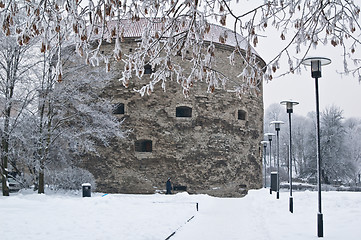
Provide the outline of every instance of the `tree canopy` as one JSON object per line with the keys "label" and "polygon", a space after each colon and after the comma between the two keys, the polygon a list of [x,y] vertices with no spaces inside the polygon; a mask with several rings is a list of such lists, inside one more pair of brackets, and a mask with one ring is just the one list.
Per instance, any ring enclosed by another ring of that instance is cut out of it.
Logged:
{"label": "tree canopy", "polygon": [[[240,94],[257,89],[259,82],[253,79],[272,79],[280,66],[281,59],[287,59],[288,71],[279,74],[292,73],[300,69],[300,64],[311,48],[323,44],[330,44],[343,50],[344,72],[360,76],[360,59],[355,53],[360,42],[361,27],[359,23],[360,8],[353,0],[272,0],[247,1],[233,0],[90,0],[26,0],[20,1],[0,0],[0,20],[3,32],[8,36],[15,36],[19,45],[27,45],[32,38],[39,38],[41,42],[39,49],[43,53],[54,47],[61,48],[67,44],[76,45],[77,52],[88,64],[96,64],[102,61],[108,65],[110,59],[125,62],[127,67],[121,79],[126,87],[133,77],[139,75],[138,66],[149,64],[166,66],[157,70],[152,76],[152,81],[138,91],[143,92],[152,92],[154,84],[161,83],[165,88],[165,79],[174,75],[186,94],[197,80],[205,80],[209,86],[208,90],[212,91],[212,86],[225,83],[224,75],[215,71],[213,67],[214,57],[212,43],[208,46],[204,46],[204,37],[210,30],[210,23],[215,22],[224,26],[228,22],[233,22],[232,34],[241,34],[245,41],[238,42],[229,58],[231,64],[238,64],[233,60],[236,54],[246,63],[245,70],[241,70],[235,91]],[[269,28],[274,28],[281,40],[286,42],[285,47],[265,64],[260,64],[252,48],[257,46]],[[139,21],[146,19],[138,47],[131,55],[122,54],[122,42],[124,38],[124,20]],[[191,52],[189,61],[194,62],[192,70],[188,73],[183,72],[172,61],[177,56],[185,57],[186,52]],[[114,51],[109,56],[100,52],[100,46],[107,42],[114,42]],[[58,51],[56,70],[59,82],[62,78],[61,51]],[[223,32],[218,35],[221,42],[229,37],[229,33]],[[155,31],[153,26],[157,24],[163,25]],[[250,8],[244,7],[249,4],[253,6]]]}

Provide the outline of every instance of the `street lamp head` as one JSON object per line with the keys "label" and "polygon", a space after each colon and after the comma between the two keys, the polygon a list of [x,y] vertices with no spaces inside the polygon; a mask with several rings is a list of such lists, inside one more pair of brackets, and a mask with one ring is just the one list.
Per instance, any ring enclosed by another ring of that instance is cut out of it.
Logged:
{"label": "street lamp head", "polygon": [[280,104],[282,105],[286,105],[287,113],[293,113],[293,107],[294,105],[298,105],[300,103],[295,101],[289,100],[283,100],[285,101],[281,101]]}
{"label": "street lamp head", "polygon": [[267,145],[268,141],[261,141],[261,143],[265,148]]}
{"label": "street lamp head", "polygon": [[280,131],[280,125],[285,123],[282,121],[273,121],[269,123],[272,124],[276,127],[275,128],[276,131]]}
{"label": "street lamp head", "polygon": [[269,139],[267,140],[271,142],[272,141],[272,137],[276,135],[273,133],[267,133],[263,135],[265,136]]}
{"label": "street lamp head", "polygon": [[327,65],[331,63],[331,61],[329,58],[319,57],[311,57],[304,59],[302,63],[303,64],[307,66],[311,66],[311,74],[312,78],[320,78],[321,76],[321,66]]}

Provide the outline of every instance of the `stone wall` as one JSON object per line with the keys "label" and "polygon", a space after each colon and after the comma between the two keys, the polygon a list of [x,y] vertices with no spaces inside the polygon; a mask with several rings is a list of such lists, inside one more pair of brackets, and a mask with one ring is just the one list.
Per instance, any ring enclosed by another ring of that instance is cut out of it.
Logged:
{"label": "stone wall", "polygon": [[[170,177],[174,186],[186,186],[188,193],[205,193],[216,196],[230,197],[243,195],[250,189],[262,187],[262,159],[260,153],[260,142],[263,138],[263,110],[262,87],[259,95],[245,95],[240,98],[234,93],[218,88],[212,93],[207,93],[207,84],[201,81],[196,82],[188,98],[184,97],[181,86],[173,81],[167,81],[166,93],[158,86],[151,95],[142,97],[132,89],[139,88],[142,82],[138,81],[125,89],[119,80],[123,67],[121,63],[112,62],[114,69],[119,69],[118,73],[113,70],[114,80],[104,89],[102,96],[112,99],[115,104],[124,104],[124,113],[116,114],[118,118],[124,120],[122,129],[130,131],[126,138],[113,141],[109,148],[99,148],[99,156],[89,156],[84,160],[82,165],[94,174],[96,178],[98,191],[122,193],[152,193],[165,190],[165,181]],[[217,63],[216,68],[227,74],[229,78],[237,80],[237,75],[241,72],[242,64],[230,66],[228,57],[233,48],[217,45],[216,55]],[[189,107],[192,112],[191,117],[176,117],[176,107]],[[127,53],[136,47],[136,43],[130,40],[122,45],[123,52]],[[102,51],[107,52],[112,51],[112,45],[104,45]],[[186,71],[190,68],[190,62],[183,63]],[[146,82],[150,75],[145,75],[141,81]],[[238,110],[241,114],[238,120]]]}

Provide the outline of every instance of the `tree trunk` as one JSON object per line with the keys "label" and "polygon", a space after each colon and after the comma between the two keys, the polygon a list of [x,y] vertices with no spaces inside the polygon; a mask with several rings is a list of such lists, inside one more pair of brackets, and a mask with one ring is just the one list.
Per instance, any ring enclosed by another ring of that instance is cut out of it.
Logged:
{"label": "tree trunk", "polygon": [[2,140],[2,144],[3,150],[1,154],[1,164],[2,186],[2,190],[3,196],[9,196],[9,189],[6,183],[7,183],[8,179],[8,148],[9,150],[8,138],[6,138],[7,134],[5,133],[3,134],[5,135]]}
{"label": "tree trunk", "polygon": [[9,189],[6,183],[7,183],[7,177],[6,175],[8,174],[2,174],[2,190],[3,196],[9,196]]}
{"label": "tree trunk", "polygon": [[[9,196],[9,189],[7,185],[8,179],[8,163],[9,145],[9,141],[10,139],[9,134],[10,120],[11,104],[6,103],[5,112],[4,130],[3,135],[1,141],[2,148],[1,157],[2,187],[3,196]],[[12,95],[12,90],[11,93]]]}
{"label": "tree trunk", "polygon": [[8,156],[9,144],[8,132],[8,127],[6,127],[7,120],[5,120],[5,128],[4,133],[2,138],[2,142],[1,163],[2,183],[2,190],[3,196],[9,196],[9,189],[6,183],[7,183],[8,179]]}
{"label": "tree trunk", "polygon": [[39,181],[38,190],[38,194],[44,194],[45,190],[44,192],[44,170],[41,168],[39,172],[39,179],[38,183]]}

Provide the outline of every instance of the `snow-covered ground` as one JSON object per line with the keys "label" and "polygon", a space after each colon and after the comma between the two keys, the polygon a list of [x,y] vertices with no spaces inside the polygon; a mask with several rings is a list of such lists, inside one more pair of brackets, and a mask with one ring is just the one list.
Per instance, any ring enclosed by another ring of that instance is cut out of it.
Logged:
{"label": "snow-covered ground", "polygon": [[[217,198],[204,195],[189,195],[185,193],[173,195],[130,195],[93,193],[91,198],[82,198],[80,193],[49,193],[42,195],[27,192],[17,193],[9,197],[0,197],[0,240],[20,239],[53,240],[60,239],[65,240],[94,239],[121,240],[165,239],[172,235],[169,240],[184,239],[216,239],[257,239],[298,240],[317,239],[316,225],[317,215],[317,192],[294,192],[294,214],[288,212],[288,192],[281,192],[280,199],[275,199],[275,194],[270,195],[268,189],[252,190],[245,198]],[[351,240],[361,239],[361,193],[347,192],[323,192],[322,197],[324,220],[324,239],[344,239]],[[199,211],[196,210],[196,203],[199,203]]]}

